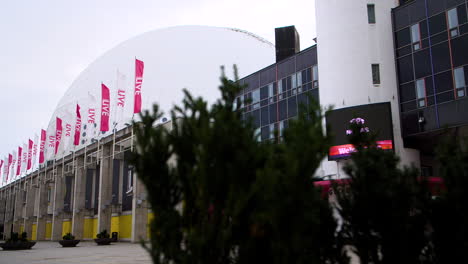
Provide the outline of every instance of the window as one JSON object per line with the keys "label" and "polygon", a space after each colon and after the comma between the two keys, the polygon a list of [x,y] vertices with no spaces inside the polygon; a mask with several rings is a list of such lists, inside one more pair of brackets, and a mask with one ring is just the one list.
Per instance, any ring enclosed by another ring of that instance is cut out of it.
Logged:
{"label": "window", "polygon": [[312,74],[313,74],[312,78],[313,82],[313,88],[318,88],[318,66],[316,65],[314,65],[312,69]]}
{"label": "window", "polygon": [[376,84],[380,84],[380,73],[379,64],[372,64],[372,76],[373,84],[378,85]]}
{"label": "window", "polygon": [[255,128],[254,134],[254,138],[259,142],[261,142],[261,128],[257,128],[256,130]]}
{"label": "window", "polygon": [[52,193],[51,188],[48,188],[47,191],[47,201],[50,202],[51,202],[51,195]]}
{"label": "window", "polygon": [[283,136],[283,132],[287,125],[285,120],[281,121],[280,120],[279,127],[279,136],[281,137]]}
{"label": "window", "polygon": [[272,103],[274,102],[274,97],[273,99],[274,93],[274,84],[272,83],[268,85],[268,92],[269,102]]}
{"label": "window", "polygon": [[376,23],[375,10],[375,5],[373,4],[368,4],[367,7],[368,19],[368,23],[370,24],[374,24]]}
{"label": "window", "polygon": [[233,111],[236,111],[237,109],[239,98],[240,97],[236,97],[233,102]]}
{"label": "window", "polygon": [[127,194],[133,191],[133,166],[129,166],[128,168],[127,179]]}
{"label": "window", "polygon": [[466,84],[465,80],[464,71],[463,67],[460,67],[455,69],[454,70],[455,88],[457,97],[461,97],[465,96],[465,88]]}
{"label": "window", "polygon": [[418,79],[416,82],[416,86],[417,104],[418,108],[425,107],[426,105],[426,96],[425,83],[424,79]]}
{"label": "window", "polygon": [[302,72],[300,71],[298,72],[297,73],[297,85],[298,87],[302,85]]}
{"label": "window", "polygon": [[275,137],[275,133],[276,129],[275,128],[275,124],[270,124],[269,127],[269,133],[270,133],[269,137],[270,139],[274,139]]}
{"label": "window", "polygon": [[[282,99],[283,97],[282,93],[284,92],[283,87],[283,80],[285,79],[278,81],[278,89],[279,99]],[[286,88],[285,86],[284,89]]]}
{"label": "window", "polygon": [[259,108],[260,106],[259,101],[260,103],[260,89],[257,89],[252,92],[252,99],[253,109]]}
{"label": "window", "polygon": [[458,36],[458,24],[459,26],[458,20],[457,9],[455,8],[451,9],[447,12],[448,19],[448,23],[450,34],[451,37],[455,37]]}
{"label": "window", "polygon": [[297,87],[296,80],[296,74],[294,74],[291,76],[292,84],[292,89],[296,88]]}
{"label": "window", "polygon": [[413,49],[415,51],[420,49],[421,48],[420,37],[420,28],[419,23],[411,26],[411,38]]}

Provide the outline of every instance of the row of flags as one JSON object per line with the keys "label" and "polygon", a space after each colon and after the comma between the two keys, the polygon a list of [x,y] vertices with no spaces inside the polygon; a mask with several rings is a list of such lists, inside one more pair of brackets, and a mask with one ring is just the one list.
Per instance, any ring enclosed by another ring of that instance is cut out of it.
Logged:
{"label": "row of flags", "polygon": [[[47,160],[52,160],[58,157],[67,155],[72,150],[79,146],[91,143],[98,137],[99,133],[103,134],[115,129],[118,123],[122,121],[125,111],[126,99],[125,76],[117,71],[117,77],[114,103],[111,107],[111,90],[103,83],[101,83],[100,115],[98,116],[96,101],[93,95],[88,94],[88,106],[86,110],[86,121],[83,125],[82,118],[82,107],[77,102],[74,113],[66,110],[63,116],[55,116],[55,125],[49,127],[48,131],[41,129],[40,137],[36,134],[33,140],[29,139],[27,143],[19,147],[3,159],[0,159],[0,186],[3,186],[23,177],[35,170]],[[142,104],[142,92],[141,94],[143,80],[144,62],[135,58],[135,69],[133,114],[141,112]],[[111,115],[114,122],[111,124]],[[100,131],[96,131],[98,126]],[[97,120],[99,116],[99,124]]]}

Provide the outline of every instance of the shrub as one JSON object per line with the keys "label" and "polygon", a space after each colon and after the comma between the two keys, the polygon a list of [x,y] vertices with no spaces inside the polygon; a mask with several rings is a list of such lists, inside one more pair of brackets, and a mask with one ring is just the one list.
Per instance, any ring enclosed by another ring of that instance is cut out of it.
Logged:
{"label": "shrub", "polygon": [[75,235],[74,237],[71,233],[67,233],[67,234],[63,236],[63,240],[74,240],[75,239]]}

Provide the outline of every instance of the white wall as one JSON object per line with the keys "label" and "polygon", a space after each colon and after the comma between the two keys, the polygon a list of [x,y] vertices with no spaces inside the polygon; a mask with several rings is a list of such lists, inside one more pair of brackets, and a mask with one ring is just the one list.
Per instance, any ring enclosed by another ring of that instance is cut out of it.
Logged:
{"label": "white wall", "polygon": [[[399,108],[398,104],[397,79],[394,55],[391,16],[391,9],[397,6],[397,0],[316,0],[316,19],[317,29],[320,102],[323,106],[331,105],[336,109],[371,103],[391,102],[393,129],[396,153],[402,158],[402,164],[407,165],[413,163],[419,168],[419,152],[415,150],[404,149],[401,136]],[[371,64],[379,64],[381,84],[376,86],[372,82]],[[375,4],[376,24],[368,24],[367,4]],[[323,164],[325,176],[328,172],[326,168],[334,165]]]}

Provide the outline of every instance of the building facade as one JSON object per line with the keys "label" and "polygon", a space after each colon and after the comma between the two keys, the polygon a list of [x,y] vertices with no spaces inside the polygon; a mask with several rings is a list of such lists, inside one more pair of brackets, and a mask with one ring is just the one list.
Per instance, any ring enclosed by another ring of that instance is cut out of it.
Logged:
{"label": "building facade", "polygon": [[[356,1],[336,0],[332,1],[316,0],[317,44],[302,51],[297,48],[298,35],[293,26],[276,30],[276,46],[277,62],[240,80],[246,87],[237,100],[243,108],[245,119],[251,119],[262,140],[275,140],[273,131],[278,130],[280,139],[282,129],[287,126],[288,120],[296,116],[301,103],[307,105],[308,94],[323,106],[331,106],[338,114],[348,116],[352,113],[358,113],[381,124],[371,124],[377,129],[386,129],[389,120],[389,131],[379,131],[386,135],[381,146],[394,150],[399,157],[403,166],[413,165],[421,169],[424,176],[436,176],[438,165],[434,158],[435,147],[444,135],[451,133],[461,139],[468,134],[468,101],[466,85],[468,78],[468,25],[467,20],[468,0],[448,0],[376,1],[360,0]],[[337,155],[345,159],[332,157],[332,148],[328,158],[323,161],[315,176],[322,178],[337,178],[346,177],[341,169],[350,155]],[[352,151],[343,141],[346,125],[333,124],[330,132],[337,138],[336,151]],[[389,115],[385,109],[380,112],[375,110],[385,103],[389,105]],[[285,41],[285,36],[289,36],[289,42]],[[386,119],[379,123],[378,118]],[[375,114],[386,114],[379,117]]]}
{"label": "building facade", "polygon": [[6,239],[13,232],[27,232],[29,238],[33,240],[60,240],[66,233],[71,232],[78,239],[93,239],[101,230],[106,230],[122,241],[137,241],[148,238],[149,231],[147,224],[153,216],[146,201],[146,191],[141,183],[137,178],[128,162],[128,156],[133,148],[131,127],[116,132],[115,137],[111,135],[72,154],[51,162],[29,175],[4,187],[0,191],[0,222],[3,227],[3,233]]}

